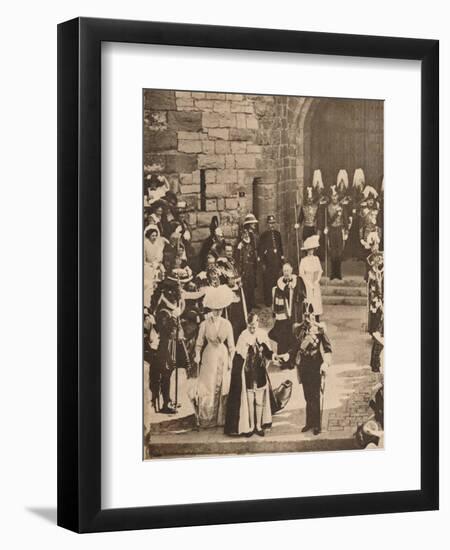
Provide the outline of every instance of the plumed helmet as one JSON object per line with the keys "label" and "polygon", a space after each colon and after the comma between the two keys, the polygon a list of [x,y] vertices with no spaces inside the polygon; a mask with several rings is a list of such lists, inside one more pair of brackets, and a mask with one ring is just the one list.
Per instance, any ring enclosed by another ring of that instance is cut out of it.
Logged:
{"label": "plumed helmet", "polygon": [[364,187],[365,183],[365,177],[362,168],[357,168],[354,173],[353,180],[353,188],[355,188],[359,189]]}

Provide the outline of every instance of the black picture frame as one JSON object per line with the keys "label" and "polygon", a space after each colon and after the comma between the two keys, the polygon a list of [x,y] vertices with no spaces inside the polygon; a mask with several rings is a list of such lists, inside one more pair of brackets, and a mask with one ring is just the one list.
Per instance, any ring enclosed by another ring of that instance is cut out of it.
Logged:
{"label": "black picture frame", "polygon": [[[439,142],[439,42],[435,40],[350,35],[262,29],[84,18],[78,18],[58,25],[58,520],[58,525],[77,532],[90,532],[263,521],[431,510],[438,509],[439,452],[438,400],[439,232]],[[365,57],[419,60],[421,64],[421,424],[421,490],[357,494],[113,509],[103,510],[101,504],[101,76],[101,45],[103,41]]]}

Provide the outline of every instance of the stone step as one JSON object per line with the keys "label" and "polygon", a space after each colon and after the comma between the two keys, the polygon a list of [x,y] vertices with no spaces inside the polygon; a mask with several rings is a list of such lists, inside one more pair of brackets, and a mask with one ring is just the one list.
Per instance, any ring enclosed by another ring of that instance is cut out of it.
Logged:
{"label": "stone step", "polygon": [[204,456],[211,455],[222,456],[226,454],[238,455],[247,454],[266,453],[309,452],[346,450],[357,449],[353,428],[349,429],[343,429],[338,432],[332,432],[323,433],[318,436],[306,435],[301,435],[294,439],[285,437],[271,438],[270,436],[263,438],[256,436],[249,438],[234,437],[224,441],[206,441],[191,443],[181,443],[175,439],[156,435],[151,437],[151,445],[147,446],[145,458]]}
{"label": "stone step", "polygon": [[357,277],[345,277],[341,280],[336,279],[330,280],[329,277],[322,277],[320,282],[321,286],[327,286],[327,285],[343,287],[366,287],[367,284],[363,277]]}
{"label": "stone step", "polygon": [[327,295],[323,295],[322,299],[323,305],[337,305],[360,306],[365,306],[367,303],[367,297],[363,296],[347,296]]}
{"label": "stone step", "polygon": [[363,297],[367,296],[367,291],[366,287],[350,287],[334,285],[321,286],[322,296],[349,296],[358,297],[362,296]]}

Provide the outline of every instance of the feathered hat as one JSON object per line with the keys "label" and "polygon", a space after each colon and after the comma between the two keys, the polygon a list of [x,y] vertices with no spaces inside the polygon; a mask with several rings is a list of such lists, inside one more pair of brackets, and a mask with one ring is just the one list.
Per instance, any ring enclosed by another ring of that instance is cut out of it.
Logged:
{"label": "feathered hat", "polygon": [[338,190],[340,193],[344,193],[347,191],[349,184],[349,180],[347,171],[344,169],[340,169],[338,173],[336,182]]}
{"label": "feathered hat", "polygon": [[312,235],[305,240],[301,249],[304,250],[314,249],[319,247],[320,245],[319,240],[319,236],[317,235]]}
{"label": "feathered hat", "polygon": [[357,168],[354,173],[353,180],[353,188],[360,188],[364,187],[365,183],[365,177],[362,168]]}
{"label": "feathered hat", "polygon": [[378,197],[378,193],[375,189],[375,188],[369,185],[366,185],[363,191],[363,195],[366,200],[369,199],[375,199]]}
{"label": "feathered hat", "polygon": [[229,306],[235,300],[235,296],[232,290],[228,286],[224,285],[221,285],[217,287],[208,287],[208,288],[203,300],[203,306],[212,310],[223,309]]}
{"label": "feathered hat", "polygon": [[324,185],[322,177],[322,174],[320,169],[315,169],[313,175],[313,179],[312,186],[316,193],[320,195],[323,191],[324,189]]}

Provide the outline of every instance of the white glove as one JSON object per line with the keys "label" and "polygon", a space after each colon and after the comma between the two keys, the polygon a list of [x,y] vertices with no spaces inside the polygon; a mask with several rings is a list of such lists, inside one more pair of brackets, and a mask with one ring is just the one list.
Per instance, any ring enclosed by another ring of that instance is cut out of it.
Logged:
{"label": "white glove", "polygon": [[294,226],[295,229],[299,229],[300,227],[301,226],[297,223],[295,223]]}
{"label": "white glove", "polygon": [[327,226],[324,230],[324,234],[327,235],[328,234],[328,230]]}
{"label": "white glove", "polygon": [[324,362],[321,366],[320,369],[320,374],[325,377],[327,374],[329,366],[328,364]]}

